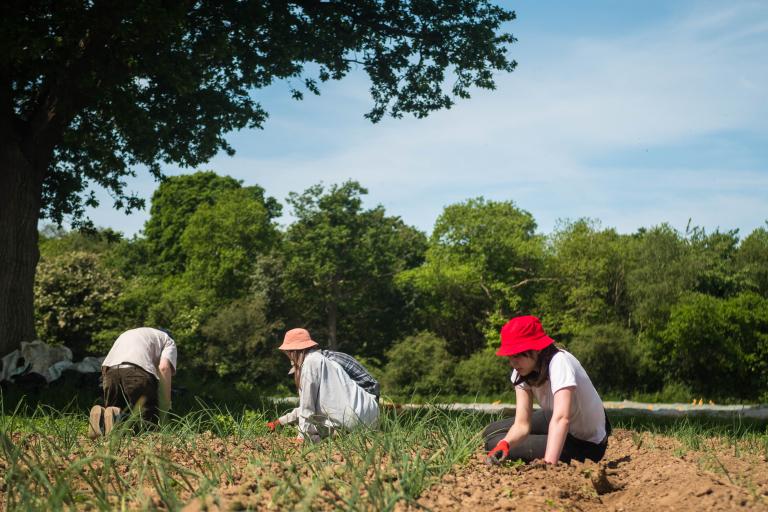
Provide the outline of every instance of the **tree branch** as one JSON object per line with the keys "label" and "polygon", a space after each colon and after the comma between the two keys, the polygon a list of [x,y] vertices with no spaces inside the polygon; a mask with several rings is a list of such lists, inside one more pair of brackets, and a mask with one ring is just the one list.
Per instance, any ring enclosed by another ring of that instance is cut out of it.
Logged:
{"label": "tree branch", "polygon": [[558,278],[528,278],[516,284],[511,287],[512,289],[516,289],[532,282],[553,281],[560,281],[560,279]]}

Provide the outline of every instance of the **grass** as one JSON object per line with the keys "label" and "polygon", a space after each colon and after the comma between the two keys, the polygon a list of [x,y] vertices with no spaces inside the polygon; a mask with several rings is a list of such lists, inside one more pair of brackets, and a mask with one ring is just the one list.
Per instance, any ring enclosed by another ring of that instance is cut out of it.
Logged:
{"label": "grass", "polygon": [[705,448],[702,440],[709,439],[732,447],[734,455],[738,457],[740,448],[751,452],[762,454],[768,459],[768,422],[755,419],[743,418],[738,415],[724,416],[713,416],[695,415],[680,417],[660,417],[645,415],[637,415],[627,414],[617,410],[610,410],[609,417],[614,428],[621,428],[637,432],[648,432],[652,434],[668,436],[679,440],[684,447],[690,450],[700,450]]}
{"label": "grass", "polygon": [[672,453],[679,458],[695,451],[699,467],[704,470],[720,474],[732,484],[737,485],[748,490],[757,502],[766,499],[758,491],[758,486],[748,475],[730,471],[722,461],[724,454],[741,460],[746,456],[754,463],[761,460],[768,461],[768,423],[764,421],[745,419],[735,415],[729,418],[696,416],[677,418],[652,418],[645,416],[632,416],[612,415],[612,423],[617,427],[631,430],[633,442],[637,448],[644,446],[655,449],[655,436],[667,436],[679,441],[679,446],[675,447]]}
{"label": "grass", "polygon": [[136,418],[121,423],[109,437],[92,441],[85,436],[87,424],[84,411],[72,407],[59,410],[46,406],[31,407],[22,402],[0,417],[0,487],[8,510],[45,510],[71,508],[110,510],[118,508],[145,509],[177,509],[192,499],[215,500],[222,490],[241,486],[244,491],[231,497],[241,509],[253,508],[265,499],[271,499],[277,509],[307,509],[392,510],[400,500],[413,501],[427,485],[457,464],[463,463],[476,451],[484,418],[477,415],[449,413],[434,408],[397,414],[393,411],[383,411],[380,432],[360,430],[316,444],[295,442],[296,431],[289,428],[271,435],[264,423],[275,416],[273,409],[236,411],[200,403],[197,409],[171,419],[157,430],[134,433]]}
{"label": "grass", "polygon": [[[360,430],[315,444],[295,443],[296,429],[288,428],[270,434],[264,423],[278,414],[277,406],[268,402],[236,410],[197,401],[156,430],[139,430],[135,417],[120,424],[109,437],[92,441],[86,438],[86,409],[75,401],[58,408],[19,400],[4,403],[0,397],[0,493],[7,510],[52,510],[83,507],[96,510],[133,509],[178,509],[193,499],[205,504],[227,499],[230,507],[247,510],[271,501],[275,509],[315,510],[324,509],[365,510],[393,510],[399,501],[413,502],[424,489],[458,464],[464,464],[478,450],[482,428],[495,418],[477,413],[449,412],[434,407],[400,412],[383,409],[380,431]],[[762,454],[768,461],[768,426],[763,422],[707,417],[663,418],[610,413],[614,427],[632,430],[635,445],[652,448],[654,434],[678,438],[682,450],[702,450],[718,454],[710,445],[713,439],[737,456],[748,452]],[[716,471],[718,459],[711,459]]]}

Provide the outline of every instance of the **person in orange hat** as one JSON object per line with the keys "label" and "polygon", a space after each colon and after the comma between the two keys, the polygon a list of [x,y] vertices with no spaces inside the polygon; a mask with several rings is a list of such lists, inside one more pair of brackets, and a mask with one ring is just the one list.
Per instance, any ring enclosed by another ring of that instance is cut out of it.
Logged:
{"label": "person in orange hat", "polygon": [[[483,434],[488,463],[498,463],[507,459],[521,459],[527,462],[540,459],[547,463],[593,460],[598,461],[604,456],[611,428],[601,400],[584,369],[574,356],[556,346],[553,341],[544,331],[539,319],[533,316],[519,316],[512,319],[501,328],[501,346],[495,355],[508,357],[512,371],[511,378],[516,394],[516,412],[514,417],[494,422],[486,428]],[[533,411],[534,398],[541,405],[540,409]]]}
{"label": "person in orange hat", "polygon": [[291,363],[291,370],[299,395],[299,407],[266,425],[273,431],[282,425],[298,423],[299,438],[317,441],[338,429],[349,430],[363,425],[373,428],[377,425],[379,416],[379,384],[360,363],[347,354],[319,349],[319,345],[313,340],[306,329],[296,328],[288,331],[279,350],[283,351]]}

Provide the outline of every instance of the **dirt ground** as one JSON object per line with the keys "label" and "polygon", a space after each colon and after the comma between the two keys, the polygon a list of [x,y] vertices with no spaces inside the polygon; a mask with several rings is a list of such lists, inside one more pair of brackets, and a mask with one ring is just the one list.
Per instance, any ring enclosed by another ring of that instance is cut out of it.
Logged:
{"label": "dirt ground", "polygon": [[611,439],[605,458],[598,464],[593,463],[550,466],[487,467],[480,455],[468,465],[446,476],[422,495],[417,504],[431,510],[470,510],[474,512],[504,510],[529,511],[555,510],[598,511],[663,511],[768,510],[768,462],[763,455],[734,454],[739,448],[718,446],[702,451],[687,451],[676,440],[618,430]]}
{"label": "dirt ground", "polygon": [[[768,464],[766,447],[733,445],[717,439],[702,439],[695,450],[670,437],[615,429],[605,457],[601,462],[552,466],[509,463],[501,466],[486,466],[480,449],[468,463],[457,467],[422,492],[415,503],[400,501],[395,506],[396,512],[466,510],[473,512],[508,510],[527,511],[654,511],[746,510],[768,511]],[[204,499],[192,497],[201,490],[202,481],[191,476],[178,494],[186,512],[209,510],[336,510],[340,508],[359,510],[381,510],[393,504],[374,501],[377,488],[399,488],[397,471],[385,469],[374,474],[370,468],[361,489],[350,488],[348,471],[358,463],[330,450],[315,453],[320,462],[313,469],[289,456],[297,451],[296,440],[285,437],[234,441],[203,434],[192,448],[181,450],[158,446],[149,451],[128,443],[119,459],[126,461],[157,457],[170,461],[176,467],[202,473],[213,458],[227,462],[227,471],[216,488],[204,490],[210,495]],[[129,509],[167,509],[153,488],[145,488],[143,501],[128,504]],[[386,456],[375,463],[378,468],[391,468]],[[126,463],[116,469],[127,478],[130,472]],[[0,510],[4,509],[3,488],[0,484]],[[88,493],[88,487],[82,484],[82,492]],[[5,470],[0,460],[0,474]]]}
{"label": "dirt ground", "polygon": [[[417,503],[397,503],[398,512],[425,510],[443,511],[470,510],[474,512],[509,510],[526,511],[699,511],[735,510],[768,511],[768,462],[764,455],[739,453],[738,447],[718,446],[713,439],[705,449],[692,451],[670,438],[621,430],[616,430],[611,440],[605,459],[598,464],[589,462],[555,466],[509,464],[501,466],[486,466],[481,451],[469,464],[457,468],[423,492]],[[291,490],[283,486],[286,468],[277,466],[260,468],[252,466],[235,478],[236,482],[220,488],[216,499],[194,500],[183,510],[190,512],[201,510],[280,510],[284,493]],[[335,509],[333,493],[326,489],[319,489],[309,504],[311,509]]]}

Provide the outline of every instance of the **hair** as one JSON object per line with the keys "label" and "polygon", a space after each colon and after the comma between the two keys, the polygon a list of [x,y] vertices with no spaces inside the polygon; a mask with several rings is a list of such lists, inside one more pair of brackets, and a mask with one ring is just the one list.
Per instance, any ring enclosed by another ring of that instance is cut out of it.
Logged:
{"label": "hair", "polygon": [[561,350],[553,343],[541,350],[527,350],[521,354],[535,359],[535,369],[527,375],[523,376],[518,373],[517,378],[513,383],[513,386],[517,386],[523,383],[533,387],[538,387],[545,383],[549,378],[549,365],[554,355]]}
{"label": "hair", "polygon": [[301,371],[305,357],[309,352],[317,349],[317,347],[311,347],[301,350],[288,350],[284,352],[291,362],[293,368],[295,369],[294,374],[294,382],[296,386],[297,392],[301,393]]}

